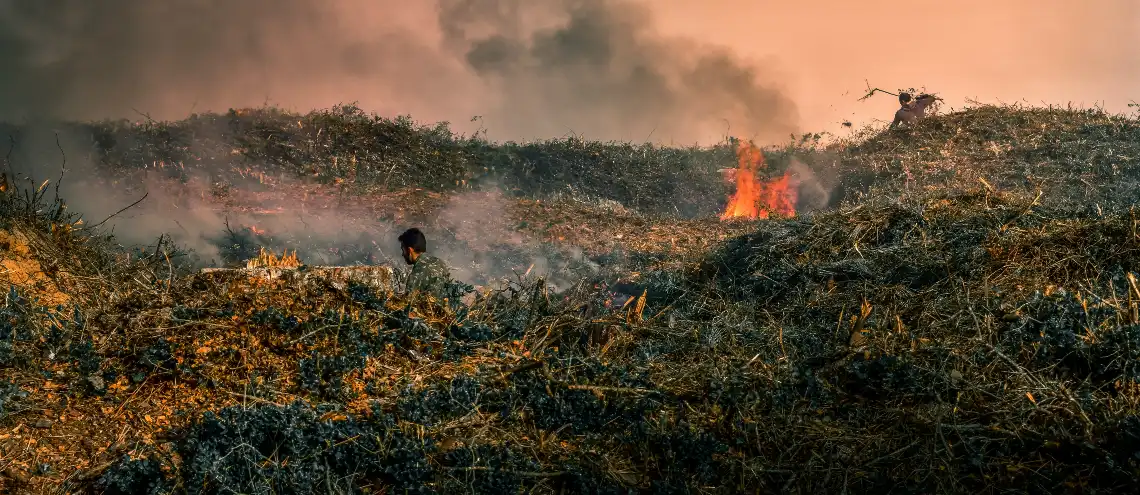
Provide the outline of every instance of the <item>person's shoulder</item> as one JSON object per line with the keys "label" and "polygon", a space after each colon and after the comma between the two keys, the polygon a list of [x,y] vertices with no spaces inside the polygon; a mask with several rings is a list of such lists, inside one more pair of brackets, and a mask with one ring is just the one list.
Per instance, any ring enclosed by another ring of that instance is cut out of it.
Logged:
{"label": "person's shoulder", "polygon": [[426,253],[421,256],[419,262],[423,262],[425,268],[444,269],[450,269],[445,261],[438,257]]}

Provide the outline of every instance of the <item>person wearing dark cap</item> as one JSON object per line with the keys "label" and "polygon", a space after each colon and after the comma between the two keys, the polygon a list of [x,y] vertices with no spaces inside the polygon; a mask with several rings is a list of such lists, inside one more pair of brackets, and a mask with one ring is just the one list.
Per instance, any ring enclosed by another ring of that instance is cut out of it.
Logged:
{"label": "person wearing dark cap", "polygon": [[428,253],[426,237],[418,228],[411,228],[399,236],[403,258],[412,268],[406,286],[407,292],[422,291],[440,297],[447,284],[451,280],[450,269],[444,261]]}

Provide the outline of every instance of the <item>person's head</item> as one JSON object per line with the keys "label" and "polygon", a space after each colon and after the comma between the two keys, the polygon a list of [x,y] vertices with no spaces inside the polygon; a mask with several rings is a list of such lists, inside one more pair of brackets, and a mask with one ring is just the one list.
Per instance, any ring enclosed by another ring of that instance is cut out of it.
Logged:
{"label": "person's head", "polygon": [[899,96],[898,96],[900,104],[904,106],[908,105],[912,100],[912,94],[905,92],[900,92]]}
{"label": "person's head", "polygon": [[398,237],[401,246],[402,256],[408,264],[414,264],[418,257],[427,250],[427,244],[425,235],[417,228],[410,228]]}

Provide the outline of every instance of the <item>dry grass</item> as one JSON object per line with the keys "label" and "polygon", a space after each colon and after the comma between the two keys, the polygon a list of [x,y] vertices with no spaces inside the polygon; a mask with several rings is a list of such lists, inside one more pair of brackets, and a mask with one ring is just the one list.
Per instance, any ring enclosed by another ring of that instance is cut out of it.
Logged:
{"label": "dry grass", "polygon": [[[43,317],[33,304],[10,298],[4,308],[9,334],[0,392],[0,482],[43,494],[98,486],[108,493],[137,492],[148,483],[165,490],[357,493],[422,488],[443,492],[669,492],[728,493],[752,490],[800,492],[1127,492],[1140,469],[1139,452],[1140,244],[1129,195],[1061,187],[1075,176],[1102,185],[1108,177],[1132,178],[1127,148],[1137,124],[1114,117],[1056,110],[985,108],[929,119],[914,129],[812,151],[818,170],[865,170],[848,185],[871,185],[878,195],[849,194],[840,207],[787,220],[737,223],[667,218],[567,197],[517,198],[505,207],[519,234],[600,254],[621,247],[642,256],[636,297],[618,304],[589,279],[559,293],[533,277],[488,286],[466,304],[401,295],[396,272],[278,267],[191,273],[162,244],[129,261],[80,231],[58,236],[17,197],[6,196],[7,230],[25,232],[41,264],[48,258],[86,288],[72,296],[78,312]],[[431,217],[446,201],[448,192],[426,197],[420,216]],[[1013,187],[1027,169],[1037,174],[1031,187]],[[964,187],[945,183],[947,175],[971,178]],[[980,154],[988,142],[1003,152]],[[1073,164],[1089,159],[1092,173]]]}

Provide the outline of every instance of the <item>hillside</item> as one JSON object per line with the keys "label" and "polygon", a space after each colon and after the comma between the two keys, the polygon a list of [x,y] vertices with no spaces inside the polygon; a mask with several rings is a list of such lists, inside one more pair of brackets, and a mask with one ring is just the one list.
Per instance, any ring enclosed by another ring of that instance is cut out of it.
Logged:
{"label": "hillside", "polygon": [[[908,131],[866,131],[831,144],[807,135],[783,148],[765,150],[759,179],[793,178],[796,215],[763,219],[720,219],[735,188],[721,170],[736,166],[735,145],[679,149],[567,140],[501,144],[341,108],[296,116],[269,108],[199,116],[180,122],[71,124],[61,148],[69,156],[92,156],[87,187],[143,188],[258,223],[215,232],[222,265],[240,265],[264,248],[297,250],[301,263],[391,265],[374,285],[301,276],[266,278],[233,271],[198,272],[205,262],[166,240],[131,249],[55,202],[41,182],[0,195],[0,246],[9,290],[0,322],[0,486],[24,492],[161,493],[710,493],[763,492],[830,493],[1129,492],[1140,469],[1140,246],[1133,206],[1140,174],[1140,121],[1086,110],[982,106],[927,119]],[[397,289],[405,268],[381,255],[401,228],[419,224],[446,249],[466,281],[483,285],[473,302],[411,298]],[[298,208],[338,211],[352,226],[349,234],[309,235],[320,227],[273,219]],[[611,291],[615,284],[634,297],[624,304]],[[9,126],[16,143],[28,130]]]}

